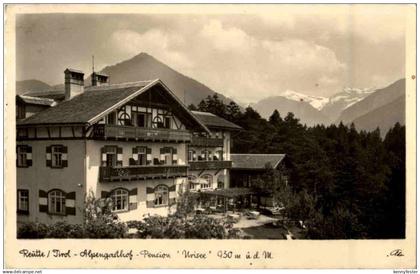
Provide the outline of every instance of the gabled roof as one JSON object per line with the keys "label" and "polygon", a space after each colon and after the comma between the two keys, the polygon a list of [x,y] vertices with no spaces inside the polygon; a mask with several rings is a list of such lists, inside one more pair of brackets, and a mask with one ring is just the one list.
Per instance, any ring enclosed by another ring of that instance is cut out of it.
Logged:
{"label": "gabled roof", "polygon": [[125,104],[154,86],[159,85],[176,101],[195,124],[200,126],[203,130],[209,132],[208,128],[188,110],[184,104],[158,79],[154,80],[134,82],[127,83],[90,87],[85,87],[85,91],[81,94],[76,96],[70,100],[60,102],[55,106],[38,113],[32,116],[17,122],[18,125],[53,124],[93,124],[112,111]]}
{"label": "gabled roof", "polygon": [[194,111],[191,112],[209,128],[216,128],[234,130],[238,130],[242,129],[241,127],[225,119],[208,112]]}
{"label": "gabled roof", "polygon": [[20,100],[27,104],[39,105],[50,106],[54,106],[57,104],[54,99],[36,97],[25,95],[17,95],[15,99]]}
{"label": "gabled roof", "polygon": [[255,170],[260,169],[266,169],[268,165],[275,169],[276,169],[283,160],[287,154],[232,154],[230,155],[232,163],[232,169],[251,169]]}

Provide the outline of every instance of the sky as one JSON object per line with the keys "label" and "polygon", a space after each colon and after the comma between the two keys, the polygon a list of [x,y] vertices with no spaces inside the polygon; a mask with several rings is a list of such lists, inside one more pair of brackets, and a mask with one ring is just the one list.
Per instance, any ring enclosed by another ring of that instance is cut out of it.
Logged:
{"label": "sky", "polygon": [[405,76],[405,24],[407,6],[401,5],[328,5],[303,5],[285,6],[280,5],[269,12],[252,11],[232,13],[138,14],[26,14],[18,16],[16,22],[16,54],[17,80],[37,79],[52,85],[64,83],[63,70],[68,67],[82,70],[88,75],[92,70],[92,55],[95,55],[95,70],[127,60],[142,52],[146,52],[176,70],[201,82],[218,92],[244,103],[250,103],[291,90],[310,95],[328,97],[341,91],[346,87],[361,88],[381,88]]}

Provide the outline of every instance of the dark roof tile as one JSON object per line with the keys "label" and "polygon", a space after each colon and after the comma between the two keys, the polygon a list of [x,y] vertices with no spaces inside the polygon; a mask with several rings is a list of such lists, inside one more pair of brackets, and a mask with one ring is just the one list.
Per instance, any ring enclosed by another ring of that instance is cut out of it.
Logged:
{"label": "dark roof tile", "polygon": [[277,168],[278,164],[285,158],[285,154],[231,154],[232,169],[265,169],[267,165],[269,165],[274,168]]}
{"label": "dark roof tile", "polygon": [[90,89],[86,88],[84,93],[73,98],[67,101],[63,101],[55,106],[18,122],[19,125],[40,124],[51,124],[74,123],[87,123],[93,118],[122,100],[144,87],[153,81],[143,82],[143,85],[116,85],[112,87]]}
{"label": "dark roof tile", "polygon": [[242,129],[241,127],[225,119],[208,112],[192,111],[192,113],[208,127],[211,128],[221,128],[233,130],[238,130]]}

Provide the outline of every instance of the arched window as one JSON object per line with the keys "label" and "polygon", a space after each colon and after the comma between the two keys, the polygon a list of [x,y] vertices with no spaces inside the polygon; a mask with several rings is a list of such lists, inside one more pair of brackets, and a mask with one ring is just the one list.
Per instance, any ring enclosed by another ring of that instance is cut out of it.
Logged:
{"label": "arched window", "polygon": [[113,206],[112,210],[115,211],[123,211],[128,210],[128,197],[129,199],[128,191],[124,189],[120,188],[112,191],[110,196],[112,200],[113,204]]}
{"label": "arched window", "polygon": [[59,190],[53,190],[48,193],[48,212],[54,214],[65,214],[65,194],[63,191]]}
{"label": "arched window", "polygon": [[196,188],[197,181],[197,177],[192,175],[191,175],[189,176],[188,177],[188,186],[190,190],[195,190]]}
{"label": "arched window", "polygon": [[164,127],[164,123],[162,118],[159,116],[155,116],[152,121],[152,128],[162,128]]}
{"label": "arched window", "polygon": [[168,205],[169,199],[169,191],[167,186],[164,185],[160,185],[156,187],[154,192],[155,196],[154,204],[157,205]]}
{"label": "arched window", "polygon": [[121,125],[130,126],[131,124],[131,118],[129,114],[124,111],[124,112],[120,113],[118,118],[120,126]]}
{"label": "arched window", "polygon": [[200,185],[201,189],[211,188],[212,184],[212,175],[206,174],[207,175],[203,175],[201,176]]}

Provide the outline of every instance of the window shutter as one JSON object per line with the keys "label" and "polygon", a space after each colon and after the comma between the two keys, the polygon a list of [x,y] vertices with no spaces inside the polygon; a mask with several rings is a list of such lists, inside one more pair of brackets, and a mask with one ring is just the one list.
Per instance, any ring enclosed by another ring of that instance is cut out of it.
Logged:
{"label": "window shutter", "polygon": [[175,204],[176,204],[176,198],[169,198],[169,206],[171,206]]}
{"label": "window shutter", "polygon": [[66,146],[62,146],[61,148],[62,158],[62,167],[68,167],[68,155],[67,153],[68,151]]}
{"label": "window shutter", "polygon": [[46,165],[47,167],[51,167],[52,164],[51,159],[51,146],[47,146],[46,149]]}
{"label": "window shutter", "polygon": [[102,147],[101,150],[101,164],[102,166],[106,166],[106,147]]}
{"label": "window shutter", "polygon": [[137,147],[134,147],[132,150],[133,155],[138,153],[138,151]]}
{"label": "window shutter", "polygon": [[176,148],[173,148],[172,153],[173,153],[172,156],[172,164],[176,164],[175,165],[178,163],[177,150]]}
{"label": "window shutter", "polygon": [[76,194],[75,192],[70,192],[66,194],[66,215],[76,215],[76,210],[75,206]]}
{"label": "window shutter", "polygon": [[153,208],[154,206],[154,200],[150,201],[146,201],[146,207],[149,208]]}
{"label": "window shutter", "polygon": [[160,148],[160,153],[161,155],[165,153],[165,148]]}
{"label": "window shutter", "polygon": [[151,148],[146,148],[146,154],[147,152],[146,159],[147,159],[146,164],[149,165],[152,163],[152,157],[151,152],[152,152]]}
{"label": "window shutter", "polygon": [[176,192],[176,185],[174,184],[169,187],[169,206],[174,205],[176,202],[177,193]]}
{"label": "window shutter", "polygon": [[42,212],[48,212],[48,197],[47,192],[43,191],[44,190],[39,190],[39,211]]}
{"label": "window shutter", "polygon": [[129,158],[129,165],[131,166],[136,165],[136,160],[132,158]]}
{"label": "window shutter", "polygon": [[155,195],[154,192],[154,188],[148,187],[146,187],[146,207],[149,208],[153,208],[154,206]]}
{"label": "window shutter", "polygon": [[27,146],[27,166],[32,166],[32,146]]}
{"label": "window shutter", "polygon": [[136,188],[129,190],[129,210],[133,210],[137,209],[137,188]]}
{"label": "window shutter", "polygon": [[105,191],[101,191],[101,198],[108,198],[110,196],[110,192]]}
{"label": "window shutter", "polygon": [[123,149],[121,147],[117,147],[117,166],[123,166]]}

